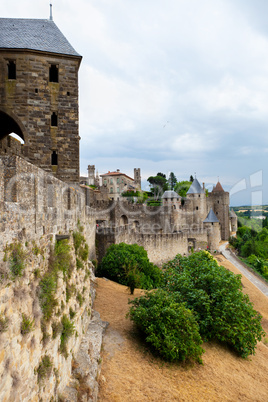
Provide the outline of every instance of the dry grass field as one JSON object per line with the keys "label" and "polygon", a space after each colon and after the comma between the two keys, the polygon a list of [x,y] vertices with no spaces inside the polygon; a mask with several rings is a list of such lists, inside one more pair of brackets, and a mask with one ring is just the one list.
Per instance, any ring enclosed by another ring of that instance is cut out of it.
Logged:
{"label": "dry grass field", "polygon": [[[144,343],[136,336],[134,325],[125,317],[128,310],[128,300],[132,298],[126,287],[98,277],[96,281],[97,296],[94,307],[100,314],[102,319],[111,323],[105,333],[102,354],[102,368],[99,380],[99,401],[119,402],[158,401],[233,401],[256,401],[268,402],[268,343],[264,340],[258,344],[256,354],[247,359],[239,358],[227,348],[216,343],[204,344],[203,365],[176,364],[166,363],[151,354]],[[268,341],[268,299],[245,278],[242,278],[244,291],[248,294],[255,307],[263,316],[263,327],[267,333]],[[235,267],[223,257],[219,256],[219,263],[234,272],[238,273]],[[135,290],[135,297],[142,294],[142,290]]]}

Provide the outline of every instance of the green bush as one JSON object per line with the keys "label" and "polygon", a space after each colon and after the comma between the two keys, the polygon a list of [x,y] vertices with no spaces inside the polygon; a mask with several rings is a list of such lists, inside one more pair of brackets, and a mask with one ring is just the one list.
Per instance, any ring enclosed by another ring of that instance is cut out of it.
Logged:
{"label": "green bush", "polygon": [[[54,309],[57,305],[57,301],[55,297],[57,289],[57,281],[59,272],[63,272],[63,278],[67,281],[71,274],[72,269],[73,269],[71,260],[70,247],[67,239],[56,241],[54,250],[51,250],[51,254],[50,254],[48,271],[44,275],[39,284],[39,299],[41,308],[43,312],[43,319],[48,320],[53,316]],[[67,295],[67,288],[66,293]]]}
{"label": "green bush", "polygon": [[75,328],[74,324],[70,321],[66,315],[63,315],[61,323],[62,325],[61,339],[60,348],[60,352],[66,357],[68,356],[67,349],[67,342],[70,337],[74,334]]}
{"label": "green bush", "polygon": [[22,314],[21,332],[22,335],[28,334],[30,332],[34,330],[34,325],[35,323],[34,318],[32,321],[31,318],[24,314]]}
{"label": "green bush", "polygon": [[63,272],[63,274],[65,279],[70,277],[72,269],[71,257],[70,250],[70,246],[67,239],[63,239],[63,240],[56,241],[55,248],[55,269]]}
{"label": "green bush", "polygon": [[6,317],[1,313],[0,314],[0,335],[3,332],[7,331],[9,322],[9,319]]}
{"label": "green bush", "polygon": [[37,378],[38,384],[46,378],[49,377],[52,371],[53,364],[49,356],[45,355],[42,359],[37,369]]}
{"label": "green bush", "polygon": [[73,232],[73,238],[75,250],[76,255],[83,261],[87,261],[88,260],[89,250],[88,243],[87,245],[86,240],[82,233],[83,231],[83,227],[80,226],[78,227],[79,231],[77,231]]}
{"label": "green bush", "polygon": [[40,289],[39,299],[41,308],[43,313],[43,316],[45,320],[49,320],[52,316],[54,309],[57,305],[57,301],[55,297],[56,292],[57,288],[57,273],[54,271],[48,271],[41,280],[39,285]]}
{"label": "green bush", "polygon": [[84,298],[81,294],[80,292],[78,293],[76,298],[78,302],[80,307],[81,307],[84,302],[85,299]]}
{"label": "green bush", "polygon": [[164,266],[165,272],[165,289],[172,292],[177,302],[181,302],[185,303],[187,308],[193,311],[198,322],[200,334],[204,341],[214,339],[225,343],[231,346],[240,356],[245,357],[255,353],[257,343],[261,338],[264,333],[261,326],[261,315],[253,309],[252,303],[250,303],[248,296],[242,293],[241,276],[234,274],[223,267],[219,266],[215,260],[206,252],[199,252],[186,257],[178,256],[172,261]]}
{"label": "green bush", "polygon": [[17,277],[21,277],[25,268],[25,260],[26,256],[22,246],[20,243],[13,243],[5,247],[5,254],[4,261],[9,261],[9,267],[11,272],[12,278],[13,280]]}
{"label": "green bush", "polygon": [[58,321],[54,321],[52,324],[52,338],[55,339],[60,333],[61,335],[62,329],[62,323]]}
{"label": "green bush", "polygon": [[145,334],[145,341],[152,345],[153,349],[157,351],[163,358],[169,361],[177,361],[193,360],[202,363],[201,355],[205,351],[201,348],[202,340],[199,333],[199,328],[193,313],[188,309],[184,303],[178,303],[173,295],[163,290],[158,290],[147,294],[128,303],[132,304],[129,314],[131,320],[133,320],[141,331]]}
{"label": "green bush", "polygon": [[83,265],[82,261],[78,258],[76,258],[76,264],[77,270],[82,269],[83,269],[84,266]]}
{"label": "green bush", "polygon": [[114,244],[109,247],[101,263],[97,268],[96,275],[100,277],[104,276],[114,281],[127,286],[138,287],[145,289],[152,289],[158,287],[162,281],[162,274],[161,270],[150,262],[148,258],[147,251],[142,247],[136,244],[128,245],[124,243]]}

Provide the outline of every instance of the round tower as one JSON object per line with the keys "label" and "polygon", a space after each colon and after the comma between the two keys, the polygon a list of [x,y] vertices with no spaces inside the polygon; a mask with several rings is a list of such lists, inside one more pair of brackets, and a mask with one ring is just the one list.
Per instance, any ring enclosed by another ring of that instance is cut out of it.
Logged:
{"label": "round tower", "polygon": [[203,222],[207,231],[207,241],[209,250],[213,251],[218,250],[220,241],[221,239],[220,227],[220,223],[214,212],[211,208],[206,218]]}
{"label": "round tower", "polygon": [[207,214],[206,203],[206,197],[205,190],[201,186],[198,180],[195,178],[193,182],[186,195],[187,199],[187,204],[186,208],[187,212],[187,222],[190,226],[192,224],[201,225]]}
{"label": "round tower", "polygon": [[221,236],[222,240],[228,240],[230,235],[229,212],[229,193],[224,190],[219,181],[218,181],[216,185],[213,189],[211,193],[209,193],[208,202],[208,207],[212,208],[220,222],[221,226]]}

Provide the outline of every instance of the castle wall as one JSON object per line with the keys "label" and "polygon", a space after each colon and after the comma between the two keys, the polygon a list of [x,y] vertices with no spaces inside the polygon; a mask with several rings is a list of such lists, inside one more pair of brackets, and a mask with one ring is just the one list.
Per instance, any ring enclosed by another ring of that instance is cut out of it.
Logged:
{"label": "castle wall", "polygon": [[95,217],[94,212],[86,203],[85,193],[78,187],[69,185],[57,179],[44,171],[22,159],[17,156],[2,156],[0,160],[0,230],[1,234],[0,239],[0,250],[3,250],[5,244],[10,242],[16,239],[20,240],[30,236],[32,240],[44,235],[68,234],[70,230],[75,230],[79,219],[85,226],[91,255],[94,259]]}
{"label": "castle wall", "polygon": [[[78,122],[78,71],[80,58],[57,55],[54,56],[42,53],[25,51],[0,51],[0,112],[4,113],[3,118],[8,116],[18,123],[25,143],[23,147],[23,155],[28,161],[52,173],[57,177],[67,182],[79,182],[79,145]],[[9,59],[16,62],[16,79],[7,79],[7,66]],[[51,65],[58,65],[59,82],[49,82],[49,69]],[[57,164],[53,165],[51,160],[53,151],[57,154]],[[51,117],[54,112],[57,117],[57,125],[52,125]],[[3,126],[1,131],[0,141],[3,137]],[[6,134],[12,133],[5,127]]]}
{"label": "castle wall", "polygon": [[[70,379],[72,368],[72,361],[75,357],[83,340],[91,319],[92,292],[91,281],[93,274],[93,266],[89,259],[95,259],[95,217],[92,209],[86,205],[86,197],[79,187],[72,187],[50,175],[39,168],[16,156],[0,156],[0,346],[0,374],[1,378],[0,401],[27,401],[50,400],[63,392]],[[53,252],[56,242],[68,241],[70,253],[68,257],[72,268],[67,276],[59,271],[55,294],[55,305],[51,318],[44,321],[40,300],[40,282],[46,275],[50,276],[54,258]],[[82,266],[77,265],[78,256],[74,247],[73,232],[78,232],[85,237],[89,252],[88,259],[82,262]],[[61,351],[61,326],[64,315],[74,324],[74,331],[68,339],[65,355]],[[13,276],[11,269],[13,263],[17,264],[16,256],[20,255],[19,249],[22,253],[23,269],[22,276]],[[38,373],[42,371],[42,363],[45,357],[49,358],[52,367],[43,379]],[[32,328],[26,333],[21,332],[24,316],[32,322]],[[17,250],[14,256],[11,251],[13,246]],[[74,316],[69,315],[72,309]]]}
{"label": "castle wall", "polygon": [[129,244],[137,244],[143,247],[147,251],[149,260],[159,266],[175,257],[179,253],[183,255],[188,253],[188,243],[187,234],[183,233],[157,234],[142,234],[124,227],[120,227],[113,230],[109,228],[104,228],[97,233],[98,257],[100,263],[108,247],[112,244],[118,244],[122,242]]}

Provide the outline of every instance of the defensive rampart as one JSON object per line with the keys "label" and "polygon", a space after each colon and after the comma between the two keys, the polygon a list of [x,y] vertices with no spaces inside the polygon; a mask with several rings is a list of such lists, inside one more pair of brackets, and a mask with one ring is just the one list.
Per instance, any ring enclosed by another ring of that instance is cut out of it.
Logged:
{"label": "defensive rampart", "polygon": [[[87,356],[87,371],[84,377],[76,359],[79,354],[80,345],[86,342],[87,331],[92,322],[91,310],[94,291],[91,284],[94,278],[92,261],[95,257],[95,214],[86,203],[86,196],[80,188],[62,182],[35,166],[16,156],[5,156],[0,158],[0,341],[1,348],[0,353],[0,401],[21,401],[56,400],[59,395],[68,395],[65,390],[74,369],[76,370],[75,399],[82,398],[81,384],[88,400],[96,400],[96,380],[98,363]],[[93,378],[89,374],[91,367],[95,370]]]}

